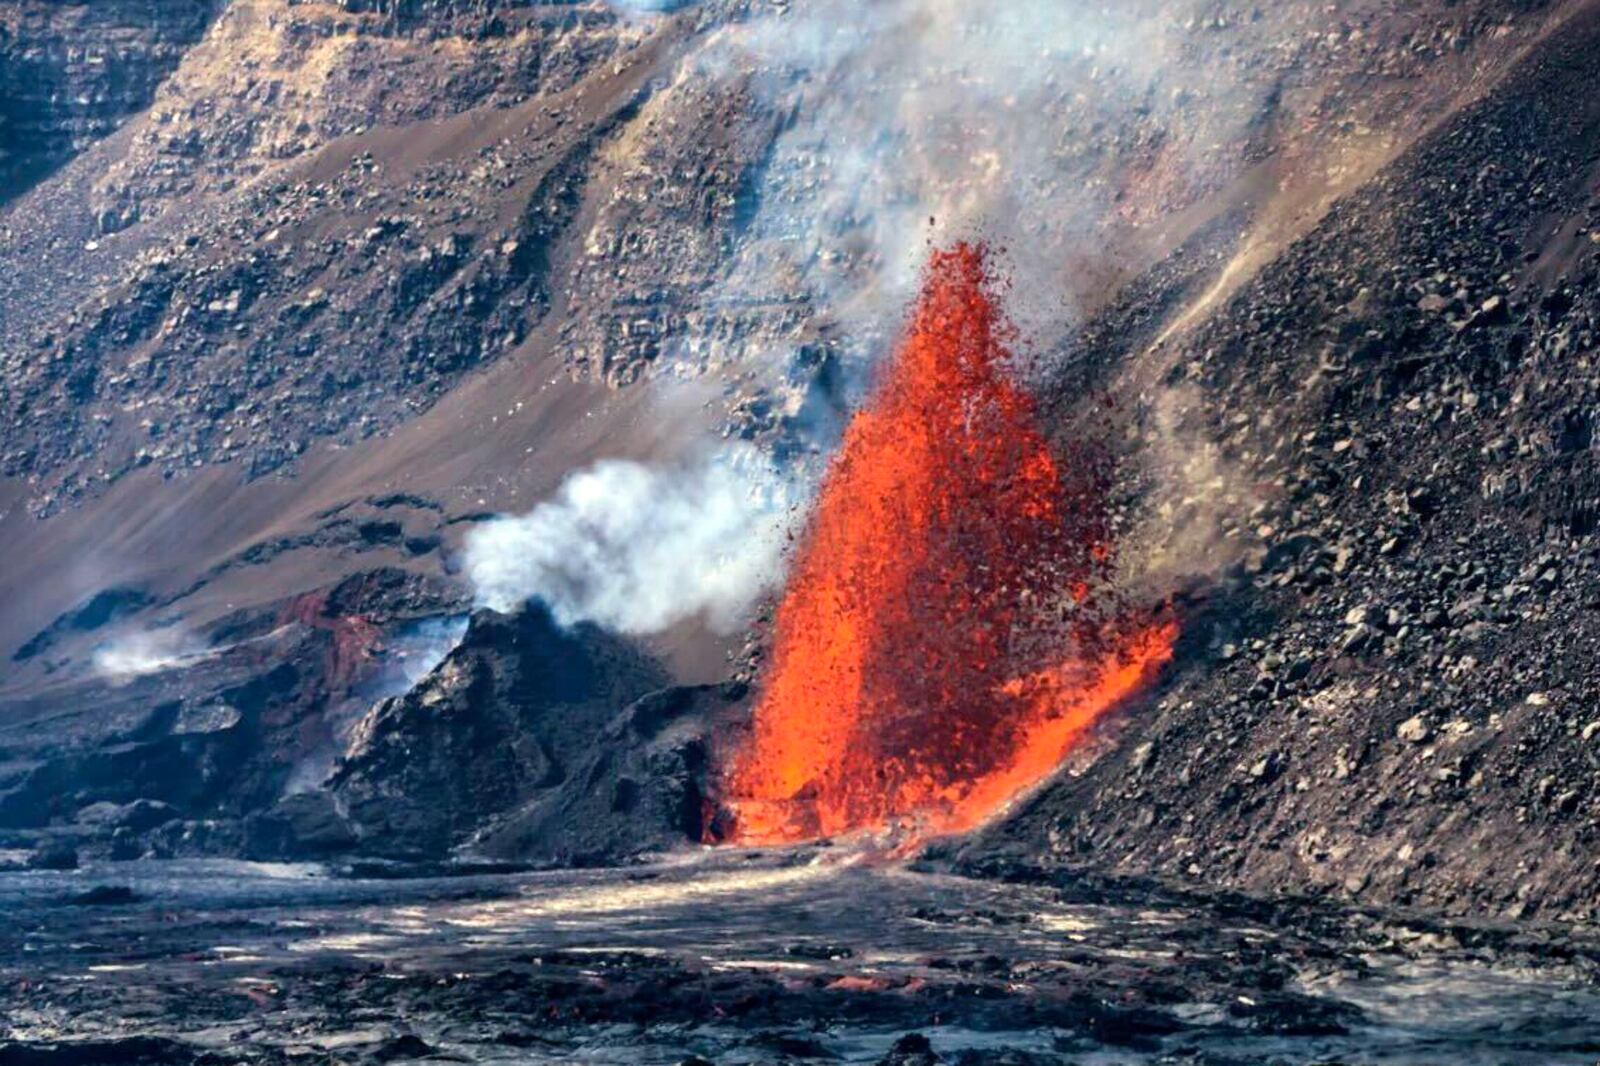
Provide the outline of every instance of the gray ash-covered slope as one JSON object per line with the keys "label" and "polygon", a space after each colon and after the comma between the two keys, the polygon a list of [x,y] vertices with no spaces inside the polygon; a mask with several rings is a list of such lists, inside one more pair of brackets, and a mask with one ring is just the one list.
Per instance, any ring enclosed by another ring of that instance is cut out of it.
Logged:
{"label": "gray ash-covered slope", "polygon": [[[1187,397],[1186,430],[1220,445],[1219,467],[1260,493],[1259,506],[1222,523],[1214,555],[1244,560],[1190,608],[1184,662],[1158,702],[1127,717],[1115,747],[982,840],[975,854],[999,850],[1271,890],[1306,890],[1481,913],[1593,916],[1600,907],[1600,477],[1595,434],[1600,404],[1600,110],[1600,18],[1592,9],[1539,49],[1501,86],[1370,182],[1167,352],[1168,384]],[[1110,311],[1083,352],[1085,365],[1127,357],[1112,338],[1139,334],[1140,303]]]}
{"label": "gray ash-covered slope", "polygon": [[742,690],[724,687],[672,688],[663,670],[628,642],[587,624],[564,630],[537,604],[511,616],[479,612],[463,641],[426,680],[404,696],[381,703],[358,725],[347,755],[329,783],[329,791],[351,826],[361,852],[395,858],[443,858],[457,848],[493,858],[580,864],[615,860],[700,840],[710,760],[709,735],[718,718],[736,711]]}

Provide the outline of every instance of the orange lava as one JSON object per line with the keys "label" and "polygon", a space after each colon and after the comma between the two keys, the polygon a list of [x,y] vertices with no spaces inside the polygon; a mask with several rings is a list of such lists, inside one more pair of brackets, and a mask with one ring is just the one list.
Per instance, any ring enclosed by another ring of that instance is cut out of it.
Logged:
{"label": "orange lava", "polygon": [[1109,592],[1112,558],[1103,479],[1090,461],[1064,468],[1037,427],[1033,401],[1006,373],[1012,330],[1001,311],[982,247],[964,244],[934,254],[907,332],[870,400],[853,420],[829,473],[776,618],[773,652],[748,743],[734,754],[723,778],[724,837],[741,844],[772,844],[908,824],[919,834],[961,831],[981,823],[1016,795],[1049,775],[1094,722],[1143,685],[1170,659],[1176,628],[1168,622],[1128,623]]}

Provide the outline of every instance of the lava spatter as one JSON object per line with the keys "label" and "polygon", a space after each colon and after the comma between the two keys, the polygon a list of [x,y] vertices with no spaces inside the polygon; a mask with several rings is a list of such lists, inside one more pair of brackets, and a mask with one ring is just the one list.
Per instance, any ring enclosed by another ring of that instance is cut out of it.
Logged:
{"label": "lava spatter", "polygon": [[1007,374],[1013,331],[1002,311],[982,246],[963,244],[934,254],[905,335],[870,400],[854,418],[828,475],[776,618],[773,652],[747,745],[734,754],[725,774],[723,802],[734,842],[765,845],[911,822],[919,832],[954,832],[979,824],[1019,792],[1047,776],[1094,721],[1146,682],[1170,657],[1175,628],[1164,621],[1131,624],[1106,593],[1113,561],[1103,479],[1092,462],[1065,468],[1038,427],[1032,400]]}

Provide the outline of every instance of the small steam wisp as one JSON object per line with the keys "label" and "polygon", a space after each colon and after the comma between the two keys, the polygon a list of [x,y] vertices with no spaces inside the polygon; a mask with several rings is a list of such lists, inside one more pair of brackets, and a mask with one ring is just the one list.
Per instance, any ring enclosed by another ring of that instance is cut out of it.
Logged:
{"label": "small steam wisp", "polygon": [[190,666],[215,654],[205,643],[186,630],[175,628],[130,631],[117,636],[96,648],[92,656],[92,668],[101,678],[118,685],[145,676]]}

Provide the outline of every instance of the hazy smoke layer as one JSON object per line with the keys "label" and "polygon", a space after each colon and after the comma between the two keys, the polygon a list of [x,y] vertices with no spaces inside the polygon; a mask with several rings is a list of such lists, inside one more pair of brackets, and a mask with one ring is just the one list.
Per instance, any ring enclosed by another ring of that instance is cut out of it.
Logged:
{"label": "hazy smoke layer", "polygon": [[505,611],[533,598],[545,602],[563,625],[588,620],[620,633],[642,634],[660,631],[701,613],[720,632],[736,627],[758,596],[782,576],[782,549],[795,512],[793,487],[755,450],[738,447],[678,467],[656,468],[619,460],[602,461],[569,477],[555,497],[522,516],[498,519],[476,530],[466,542],[466,566],[481,604]]}
{"label": "hazy smoke layer", "polygon": [[383,695],[398,695],[408,691],[434,670],[461,642],[468,628],[468,619],[463,616],[444,618],[425,619],[388,640],[386,669],[381,673],[376,688]]}

